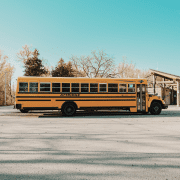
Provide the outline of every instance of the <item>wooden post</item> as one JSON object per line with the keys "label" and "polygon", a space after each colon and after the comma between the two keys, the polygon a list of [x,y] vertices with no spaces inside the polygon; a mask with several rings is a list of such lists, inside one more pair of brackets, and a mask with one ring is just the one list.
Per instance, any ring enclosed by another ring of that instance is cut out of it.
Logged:
{"label": "wooden post", "polygon": [[155,83],[156,79],[154,73],[153,76],[153,90],[155,95],[155,85],[156,81]]}
{"label": "wooden post", "polygon": [[[163,100],[165,100],[165,83],[163,83]],[[165,81],[165,78],[163,78],[163,81]]]}
{"label": "wooden post", "polygon": [[171,100],[171,104],[174,104],[174,96],[173,91],[173,87],[172,85],[172,89]]}
{"label": "wooden post", "polygon": [[5,73],[5,101],[4,105],[6,106],[6,70]]}
{"label": "wooden post", "polygon": [[10,91],[11,103],[12,105],[12,99],[11,86],[11,74],[10,77]]}
{"label": "wooden post", "polygon": [[143,104],[142,95],[142,84],[140,84],[140,109],[142,112],[142,102]]}
{"label": "wooden post", "polygon": [[179,108],[179,81],[177,81],[177,105]]}

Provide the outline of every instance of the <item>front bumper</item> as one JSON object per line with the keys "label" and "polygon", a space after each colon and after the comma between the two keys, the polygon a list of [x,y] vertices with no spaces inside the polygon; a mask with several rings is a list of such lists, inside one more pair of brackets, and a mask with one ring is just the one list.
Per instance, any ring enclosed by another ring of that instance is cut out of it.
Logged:
{"label": "front bumper", "polygon": [[21,109],[22,105],[21,107],[21,104],[16,104],[15,107],[15,109]]}
{"label": "front bumper", "polygon": [[168,107],[168,105],[167,104],[163,104],[162,109],[167,109]]}

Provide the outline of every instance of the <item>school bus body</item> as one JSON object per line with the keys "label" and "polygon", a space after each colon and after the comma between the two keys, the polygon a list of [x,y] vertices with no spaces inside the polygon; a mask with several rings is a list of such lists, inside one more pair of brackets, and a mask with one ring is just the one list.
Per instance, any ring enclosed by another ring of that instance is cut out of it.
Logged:
{"label": "school bus body", "polygon": [[[19,77],[17,81],[17,86],[15,102],[15,108],[19,109],[22,111],[35,110],[39,110],[62,109],[66,103],[73,104],[76,110],[79,109],[125,109],[131,112],[142,112],[146,113],[150,110],[152,103],[156,101],[160,104],[162,108],[167,108],[167,107],[160,97],[149,95],[146,90],[147,80],[145,79],[129,79],[107,78],[83,78],[43,77]],[[85,90],[88,92],[81,92]],[[84,84],[86,86],[84,89]],[[35,90],[34,92],[33,87]]]}

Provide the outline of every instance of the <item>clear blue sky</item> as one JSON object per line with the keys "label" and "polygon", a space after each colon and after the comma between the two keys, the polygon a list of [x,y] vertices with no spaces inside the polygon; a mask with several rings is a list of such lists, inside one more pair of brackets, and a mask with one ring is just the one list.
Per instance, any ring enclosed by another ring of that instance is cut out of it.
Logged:
{"label": "clear blue sky", "polygon": [[38,49],[40,53],[40,57],[46,59],[49,65],[55,66],[61,57],[67,62],[72,54],[77,56],[90,54],[92,50],[103,49],[106,53],[115,57],[115,62],[117,66],[122,59],[122,56],[126,56],[128,60],[136,64],[136,67],[142,69],[157,69],[158,63],[158,70],[178,75],[180,75],[180,68],[179,64],[180,60],[180,1],[168,0],[79,0],[31,0],[27,1],[21,0],[0,0],[0,49],[4,51],[4,54],[9,56],[9,60],[16,68],[14,79],[23,75],[23,71],[22,66],[16,62],[16,53],[26,44]]}

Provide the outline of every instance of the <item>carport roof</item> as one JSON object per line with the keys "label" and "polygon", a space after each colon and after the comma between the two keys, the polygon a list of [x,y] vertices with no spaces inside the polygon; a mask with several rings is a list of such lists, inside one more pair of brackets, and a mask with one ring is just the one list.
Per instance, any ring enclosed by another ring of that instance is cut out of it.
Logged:
{"label": "carport roof", "polygon": [[174,80],[180,81],[180,76],[175,75],[171,74],[156,70],[150,69],[151,74],[153,74],[153,75],[165,78],[169,79]]}

